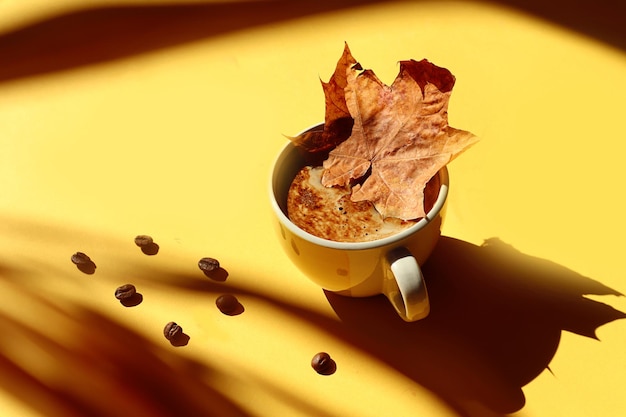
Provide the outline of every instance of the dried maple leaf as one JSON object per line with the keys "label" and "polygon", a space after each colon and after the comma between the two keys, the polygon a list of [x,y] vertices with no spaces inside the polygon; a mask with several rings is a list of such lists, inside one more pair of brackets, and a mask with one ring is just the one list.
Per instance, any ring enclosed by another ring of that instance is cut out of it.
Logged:
{"label": "dried maple leaf", "polygon": [[324,186],[346,185],[360,179],[365,181],[354,186],[351,200],[356,201],[369,200],[383,217],[395,217],[405,220],[420,218],[426,215],[423,202],[425,185],[439,170],[459,154],[477,141],[476,137],[471,133],[449,127],[447,115],[448,104],[455,78],[447,69],[439,67],[425,60],[419,61],[401,61],[399,74],[391,86],[384,85],[371,70],[361,71],[361,67],[344,65],[346,82],[344,89],[347,108],[354,121],[350,137],[334,148],[323,164],[325,170],[321,181]]}
{"label": "dried maple leaf", "polygon": [[320,153],[327,152],[349,137],[353,124],[353,119],[348,109],[345,94],[345,89],[347,85],[347,76],[348,72],[351,68],[362,69],[351,53],[347,43],[346,43],[341,57],[337,63],[335,70],[328,82],[322,82],[322,86],[325,98],[325,121],[323,129],[316,129],[308,131],[296,137],[290,137],[294,144],[310,153]]}

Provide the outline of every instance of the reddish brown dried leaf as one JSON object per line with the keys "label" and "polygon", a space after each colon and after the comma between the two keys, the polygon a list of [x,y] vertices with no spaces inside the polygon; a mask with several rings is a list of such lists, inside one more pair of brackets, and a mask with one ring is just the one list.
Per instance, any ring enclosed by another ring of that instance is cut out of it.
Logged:
{"label": "reddish brown dried leaf", "polygon": [[354,122],[350,137],[331,151],[329,157],[324,163],[325,171],[321,181],[325,186],[346,185],[356,180],[366,179],[353,188],[352,201],[369,200],[383,217],[396,217],[406,220],[424,217],[423,191],[426,184],[439,170],[459,154],[477,141],[474,134],[448,127],[447,108],[455,78],[446,68],[438,67],[426,60],[419,61],[401,61],[399,75],[390,87],[383,84],[372,71],[352,66],[347,69],[345,93],[346,103]]}
{"label": "reddish brown dried leaf", "polygon": [[349,137],[353,122],[347,106],[345,95],[345,89],[347,85],[347,81],[346,76],[352,67],[360,69],[359,65],[352,55],[347,43],[346,43],[341,57],[337,63],[335,70],[328,82],[322,82],[322,86],[325,97],[325,121],[323,129],[317,129],[307,132],[296,137],[290,138],[296,145],[310,153],[318,153],[328,151]]}
{"label": "reddish brown dried leaf", "polygon": [[322,81],[322,86],[325,96],[325,125],[332,125],[336,120],[344,118],[351,118],[347,105],[344,91],[348,83],[347,76],[349,69],[353,67],[357,62],[351,53],[347,43],[344,45],[344,51],[336,66],[335,71],[327,83]]}

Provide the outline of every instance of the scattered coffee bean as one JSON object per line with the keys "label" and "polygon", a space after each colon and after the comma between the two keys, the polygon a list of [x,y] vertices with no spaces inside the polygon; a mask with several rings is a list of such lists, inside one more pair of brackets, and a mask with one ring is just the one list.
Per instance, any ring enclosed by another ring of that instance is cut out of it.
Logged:
{"label": "scattered coffee bean", "polygon": [[119,287],[115,290],[115,297],[119,300],[124,300],[129,299],[136,295],[136,288],[134,285],[130,284],[126,284]]}
{"label": "scattered coffee bean", "polygon": [[95,272],[96,266],[94,262],[84,253],[80,252],[76,252],[71,256],[71,260],[77,267],[81,272],[88,274],[92,274]]}
{"label": "scattered coffee bean", "polygon": [[76,252],[76,253],[72,255],[71,260],[73,263],[77,265],[88,264],[92,262],[90,258],[84,253],[80,252]]}
{"label": "scattered coffee bean", "polygon": [[159,245],[154,242],[152,237],[148,235],[137,235],[134,240],[135,244],[140,248],[143,253],[150,256],[155,255],[159,252]]}
{"label": "scattered coffee bean", "polygon": [[183,330],[181,326],[174,322],[168,322],[165,327],[163,332],[165,337],[165,338],[171,341],[183,334]]}
{"label": "scattered coffee bean", "polygon": [[137,235],[134,240],[135,244],[139,247],[146,247],[151,245],[154,243],[152,237],[147,235]]}
{"label": "scattered coffee bean", "polygon": [[221,312],[227,315],[236,315],[242,312],[243,309],[237,298],[231,294],[225,294],[219,296],[216,300],[216,305]]}
{"label": "scattered coffee bean", "polygon": [[336,364],[329,354],[325,352],[319,352],[312,358],[311,363],[312,368],[319,374],[324,375],[330,375],[334,373],[336,369]]}
{"label": "scattered coffee bean", "polygon": [[188,335],[184,333],[181,326],[174,322],[169,322],[164,328],[163,333],[165,337],[169,341],[172,346],[179,347],[186,346],[191,338]]}
{"label": "scattered coffee bean", "polygon": [[220,264],[218,260],[210,257],[205,257],[199,260],[198,264],[199,268],[206,273],[208,272],[212,272],[219,269],[220,268]]}
{"label": "scattered coffee bean", "polygon": [[220,262],[216,259],[211,257],[204,257],[198,261],[198,266],[200,270],[202,270],[205,276],[215,281],[223,282],[228,278],[228,273],[225,269],[220,266]]}

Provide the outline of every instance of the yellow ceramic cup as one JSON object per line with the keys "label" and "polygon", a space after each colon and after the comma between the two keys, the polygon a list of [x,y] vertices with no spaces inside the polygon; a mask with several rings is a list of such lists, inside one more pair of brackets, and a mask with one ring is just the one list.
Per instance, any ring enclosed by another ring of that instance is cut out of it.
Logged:
{"label": "yellow ceramic cup", "polygon": [[[429,314],[430,308],[426,286],[419,265],[424,263],[432,251],[440,235],[448,192],[448,170],[444,167],[438,172],[440,187],[436,202],[425,218],[420,220],[414,225],[392,236],[368,242],[337,242],[321,238],[305,232],[290,221],[287,215],[287,198],[290,185],[296,174],[306,164],[300,152],[290,141],[279,154],[274,163],[270,181],[270,198],[280,242],[292,262],[308,277],[324,289],[346,296],[361,297],[384,294],[404,321],[414,321],[424,318]],[[320,128],[318,124],[310,129]]]}

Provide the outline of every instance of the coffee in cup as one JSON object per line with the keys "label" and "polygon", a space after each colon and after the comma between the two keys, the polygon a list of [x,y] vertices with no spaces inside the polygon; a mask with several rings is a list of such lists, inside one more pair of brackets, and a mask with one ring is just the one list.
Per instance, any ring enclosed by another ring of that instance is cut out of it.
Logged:
{"label": "coffee in cup", "polygon": [[[323,167],[304,166],[296,175],[291,184],[288,194],[287,207],[288,217],[293,223],[306,232],[325,239],[341,242],[365,242],[384,238],[400,232],[414,225],[420,219],[410,220],[404,220],[392,217],[383,218],[370,201],[351,201],[351,186],[343,186],[325,187],[321,182]],[[439,185],[439,177],[435,176],[427,185],[425,189],[425,207],[426,211],[430,210],[437,198]]]}

